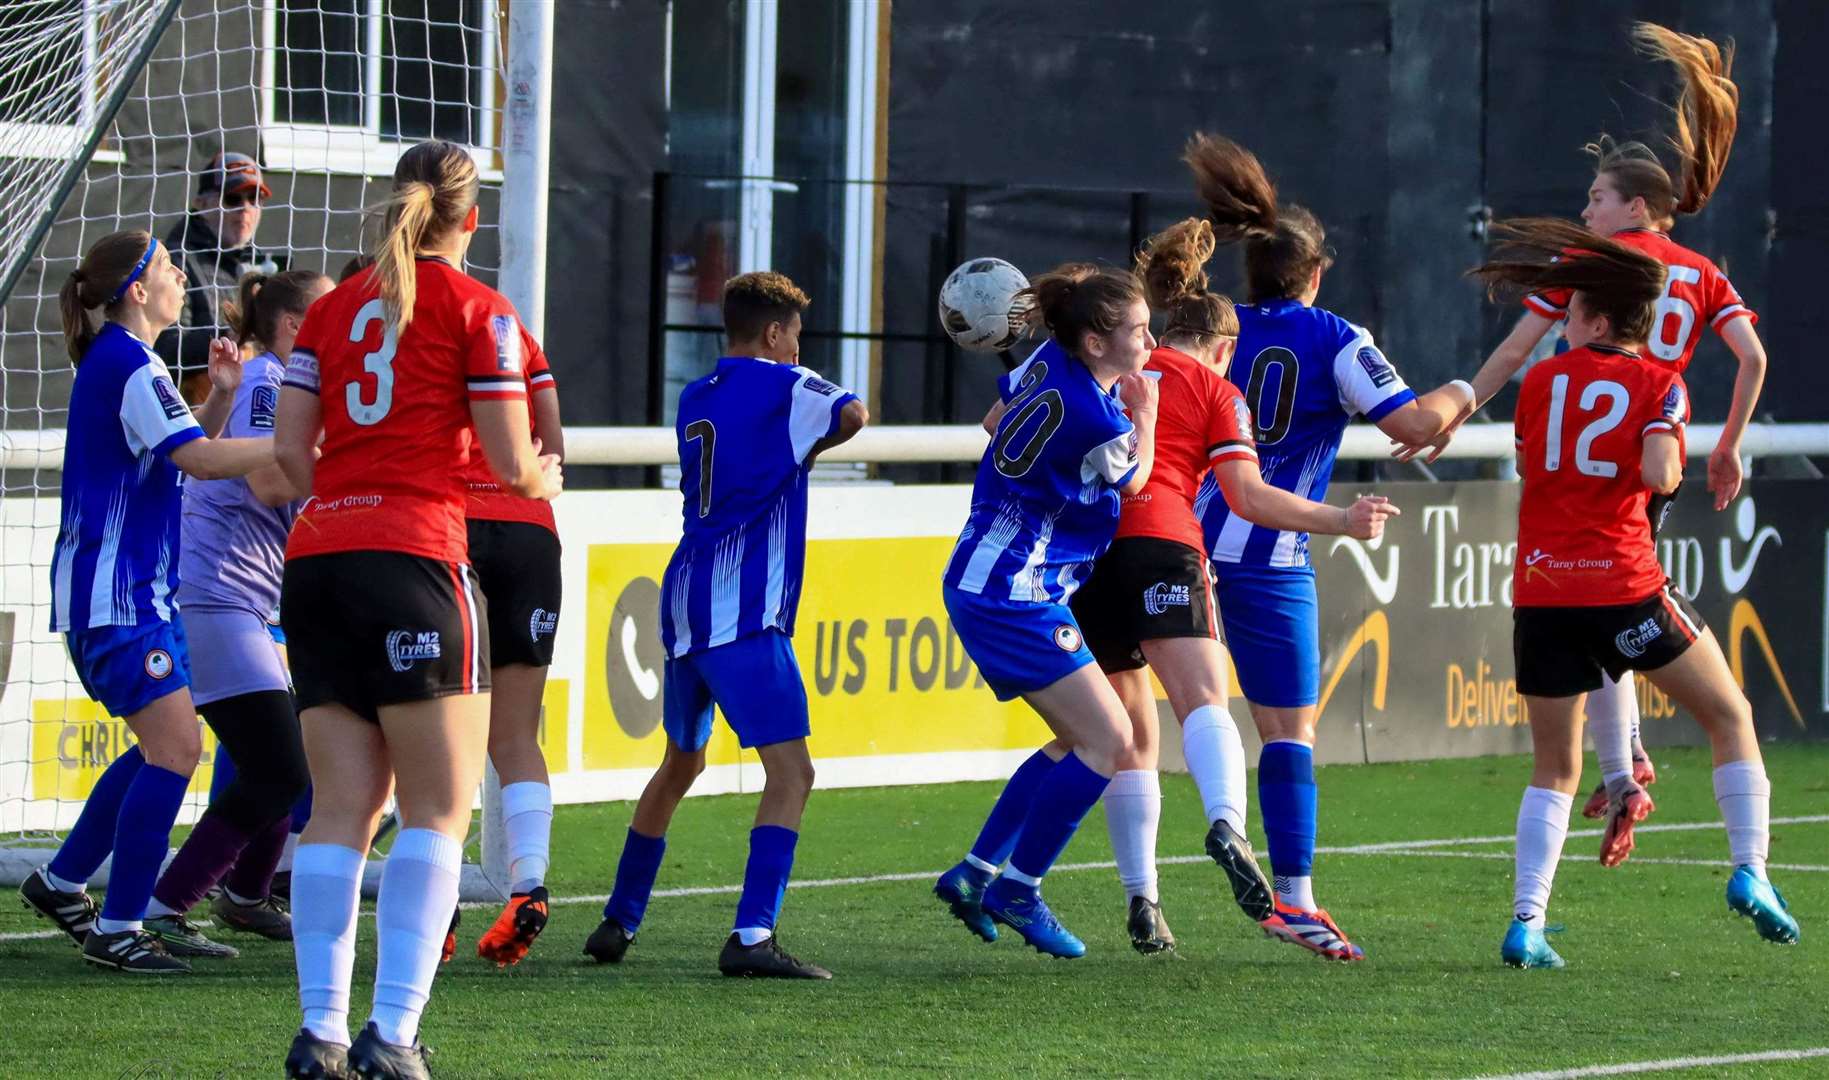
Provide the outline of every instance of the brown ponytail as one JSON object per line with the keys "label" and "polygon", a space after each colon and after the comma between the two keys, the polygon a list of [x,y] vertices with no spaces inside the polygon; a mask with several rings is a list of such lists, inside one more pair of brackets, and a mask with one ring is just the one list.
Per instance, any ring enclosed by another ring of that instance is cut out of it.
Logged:
{"label": "brown ponytail", "polygon": [[1497,222],[1489,231],[1498,241],[1494,257],[1467,273],[1485,282],[1493,296],[1563,289],[1581,293],[1585,307],[1610,319],[1615,337],[1622,342],[1644,342],[1651,332],[1656,304],[1664,288],[1666,269],[1658,260],[1632,247],[1596,235],[1580,225],[1554,218],[1529,218]]}
{"label": "brown ponytail", "polygon": [[1190,340],[1201,346],[1213,337],[1237,337],[1239,325],[1234,305],[1228,297],[1207,291],[1208,280],[1204,267],[1217,247],[1212,224],[1200,218],[1187,218],[1152,237],[1137,260],[1136,275],[1143,280],[1150,308],[1167,314],[1167,322],[1162,334],[1163,341]]}
{"label": "brown ponytail", "polygon": [[1706,205],[1722,179],[1737,129],[1738,89],[1730,77],[1734,52],[1731,41],[1724,49],[1707,38],[1683,34],[1651,22],[1638,22],[1632,29],[1634,43],[1644,55],[1675,65],[1681,85],[1674,112],[1675,134],[1667,140],[1679,163],[1680,181],[1674,179],[1651,148],[1640,142],[1617,143],[1605,134],[1584,148],[1596,158],[1596,174],[1609,177],[1623,200],[1643,198],[1654,224],[1669,229],[1677,214],[1694,214]]}
{"label": "brown ponytail", "polygon": [[240,282],[238,300],[224,302],[222,306],[223,319],[233,330],[239,345],[257,344],[263,348],[271,348],[277,332],[279,318],[284,314],[303,315],[309,306],[309,295],[315,285],[325,277],[322,273],[305,270],[289,270],[271,275],[255,272],[244,275]]}
{"label": "brown ponytail", "polygon": [[1253,153],[1224,136],[1197,133],[1189,142],[1182,157],[1193,173],[1197,194],[1206,205],[1217,243],[1224,244],[1243,242],[1248,294],[1252,302],[1297,297],[1304,291],[1315,270],[1332,264],[1324,230],[1316,216],[1295,204],[1278,205],[1276,188]]}
{"label": "brown ponytail", "polygon": [[385,207],[385,228],[373,271],[391,328],[398,334],[411,323],[416,295],[416,255],[420,250],[460,227],[476,201],[480,182],[474,162],[463,148],[440,139],[417,144],[402,155],[395,170],[393,192]]}
{"label": "brown ponytail", "polygon": [[106,307],[146,256],[153,237],[144,230],[127,230],[108,234],[93,244],[77,268],[71,272],[59,292],[59,305],[67,352],[74,364],[79,364],[99,330],[98,322],[90,314],[94,309]]}
{"label": "brown ponytail", "polygon": [[1086,333],[1111,334],[1122,324],[1130,304],[1146,298],[1141,282],[1133,273],[1084,263],[1069,263],[1034,278],[1029,288],[1018,294],[1018,299],[1033,297],[1034,302],[1029,315],[1030,324],[1045,326],[1055,341],[1070,354],[1080,357]]}

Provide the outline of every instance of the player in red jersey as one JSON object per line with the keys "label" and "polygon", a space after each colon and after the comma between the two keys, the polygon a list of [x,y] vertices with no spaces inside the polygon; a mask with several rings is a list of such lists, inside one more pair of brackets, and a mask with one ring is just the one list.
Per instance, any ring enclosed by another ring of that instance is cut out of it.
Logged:
{"label": "player in red jersey", "polygon": [[[501,485],[485,459],[473,453],[469,467],[468,536],[471,566],[487,600],[492,668],[489,756],[498,776],[511,893],[509,901],[477,945],[478,955],[504,966],[519,963],[546,925],[550,902],[543,880],[549,865],[552,799],[548,770],[538,739],[543,694],[552,657],[561,601],[561,549],[551,502],[518,496]],[[546,453],[563,458],[563,436],[555,378],[537,341],[523,328],[517,346],[523,356],[532,431]]]}
{"label": "player in red jersey", "polygon": [[[1554,219],[1531,219],[1495,227],[1504,244],[1500,256],[1473,271],[1494,286],[1568,291],[1566,334],[1571,350],[1537,364],[1524,379],[1514,421],[1523,482],[1513,586],[1514,650],[1518,690],[1527,702],[1535,764],[1518,816],[1514,916],[1501,950],[1503,962],[1516,967],[1560,967],[1563,961],[1544,940],[1542,922],[1581,770],[1581,700],[1608,676],[1638,670],[1695,717],[1709,736],[1715,767],[1713,781],[1735,868],[1726,893],[1730,908],[1753,919],[1762,938],[1785,943],[1797,941],[1797,925],[1765,874],[1771,795],[1747,701],[1735,684],[1715,637],[1665,575],[1654,550],[1662,497],[1674,493],[1681,480],[1688,402],[1682,376],[1647,353],[1667,272],[1659,260],[1634,246],[1598,237]],[[1602,862],[1616,865],[1632,850],[1631,823],[1649,811],[1649,799],[1627,774],[1609,782],[1615,802],[1602,848]]]}
{"label": "player in red jersey", "polygon": [[1240,326],[1231,300],[1208,290],[1204,266],[1217,247],[1212,225],[1191,217],[1154,236],[1137,263],[1153,310],[1166,315],[1166,328],[1143,371],[1159,380],[1156,464],[1144,489],[1123,499],[1116,538],[1071,604],[1088,645],[1122,701],[1133,725],[1133,749],[1121,758],[1103,800],[1120,876],[1129,898],[1128,928],[1135,949],[1146,954],[1174,949],[1174,938],[1161,914],[1154,854],[1161,809],[1158,712],[1145,664],[1155,671],[1182,726],[1183,749],[1210,821],[1205,849],[1226,874],[1241,908],[1268,931],[1288,937],[1273,908],[1272,889],[1245,836],[1245,757],[1240,735],[1227,709],[1225,666],[1201,524],[1193,506],[1204,475],[1211,468],[1224,497],[1240,516],[1267,527],[1372,539],[1399,510],[1384,497],[1363,496],[1347,509],[1312,501],[1265,483],[1259,471],[1251,415],[1239,390],[1223,377]]}
{"label": "player in red jersey", "polygon": [[[486,609],[468,565],[466,464],[480,452],[504,487],[523,497],[550,499],[562,488],[559,465],[530,436],[522,330],[508,300],[458,270],[477,225],[478,172],[466,150],[434,140],[413,147],[399,158],[379,259],[312,306],[288,363],[276,422],[275,455],[296,488],[312,492],[289,539],[281,605],[314,789],[313,816],[295,856],[292,881],[294,936],[304,1022],[286,1061],[287,1076],[421,1077],[428,1075],[416,1034],[458,890],[461,849],[488,742],[490,653]],[[377,907],[378,957],[372,1019],[352,1045],[346,1028],[358,893],[365,854],[392,783],[402,827],[390,851]]]}
{"label": "player in red jersey", "polygon": [[[1616,144],[1604,135],[1586,149],[1596,157],[1596,174],[1581,218],[1590,230],[1641,250],[1666,266],[1667,278],[1646,343],[1646,357],[1681,374],[1685,371],[1706,326],[1719,334],[1739,362],[1731,404],[1719,442],[1708,458],[1708,483],[1717,511],[1727,507],[1742,483],[1741,442],[1764,380],[1767,358],[1754,326],[1758,318],[1712,261],[1669,238],[1676,215],[1697,213],[1707,203],[1723,174],[1737,126],[1738,89],[1730,78],[1732,55],[1705,38],[1684,35],[1655,24],[1638,23],[1633,37],[1644,53],[1675,64],[1681,83],[1673,145],[1681,161],[1674,177],[1643,143]],[[1587,712],[1604,778],[1630,773],[1640,786],[1655,782],[1655,771],[1639,737],[1639,711],[1632,680],[1629,674],[1589,697]],[[1526,313],[1473,379],[1478,401],[1488,401],[1522,367],[1545,333],[1564,317],[1569,296],[1565,290],[1548,290],[1525,297]],[[1609,811],[1603,783],[1584,806],[1583,815],[1598,818]],[[1405,459],[1419,448],[1399,452]]]}

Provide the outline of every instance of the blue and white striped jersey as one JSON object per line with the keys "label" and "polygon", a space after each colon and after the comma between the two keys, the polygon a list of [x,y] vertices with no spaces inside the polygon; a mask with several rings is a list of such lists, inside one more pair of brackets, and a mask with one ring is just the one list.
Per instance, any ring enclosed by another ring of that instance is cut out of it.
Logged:
{"label": "blue and white striped jersey", "polygon": [[999,381],[999,393],[1007,407],[977,472],[969,515],[944,576],[945,584],[965,592],[1017,603],[1066,604],[1114,537],[1120,512],[1119,490],[1138,467],[1136,432],[1114,392],[1104,391],[1083,364],[1050,340]]}
{"label": "blue and white striped jersey", "polygon": [[173,383],[166,366],[149,345],[118,324],[106,323],[78,366],[70,398],[61,493],[61,522],[52,563],[52,631],[67,632],[105,626],[132,626],[171,620],[175,611],[181,503],[180,475],[167,456],[177,447],[204,435]]}
{"label": "blue and white striped jersey", "polygon": [[[1261,474],[1267,483],[1307,499],[1324,500],[1346,424],[1358,414],[1374,422],[1417,397],[1376,346],[1369,332],[1332,313],[1287,299],[1237,307],[1241,330],[1228,378],[1242,389],[1253,414]],[[1204,479],[1195,504],[1211,559],[1217,562],[1282,567],[1309,566],[1308,534],[1263,528],[1231,513],[1211,472]]]}
{"label": "blue and white striped jersey", "polygon": [[684,533],[663,577],[661,603],[662,641],[669,657],[681,657],[772,628],[792,635],[804,569],[808,456],[816,443],[837,431],[841,409],[857,396],[824,380],[809,369],[748,357],[724,357],[712,375],[693,382],[681,391],[676,426],[682,474]]}

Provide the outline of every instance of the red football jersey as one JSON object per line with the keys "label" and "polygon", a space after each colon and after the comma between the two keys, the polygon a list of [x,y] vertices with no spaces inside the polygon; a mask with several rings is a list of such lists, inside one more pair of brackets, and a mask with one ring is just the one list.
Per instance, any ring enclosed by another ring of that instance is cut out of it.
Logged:
{"label": "red football jersey", "polygon": [[[1657,301],[1656,316],[1647,350],[1648,357],[1670,364],[1679,375],[1688,367],[1704,323],[1719,332],[1733,319],[1744,317],[1757,323],[1757,315],[1745,303],[1729,281],[1709,259],[1674,242],[1667,234],[1637,227],[1614,234],[1613,239],[1650,255],[1666,265],[1668,275],[1663,296]],[[1523,303],[1532,311],[1554,320],[1564,319],[1570,295],[1569,290],[1554,290],[1528,296]]]}
{"label": "red football jersey", "polygon": [[511,304],[503,296],[439,259],[418,259],[414,317],[396,341],[369,270],[350,279],[312,305],[288,363],[284,385],[319,394],[324,434],[312,491],[289,538],[288,558],[353,550],[390,550],[454,563],[467,560],[466,471],[473,444],[471,400],[525,400],[527,383],[522,368],[521,329]]}
{"label": "red football jersey", "polygon": [[[543,526],[556,534],[556,522],[551,503],[545,500],[522,497],[503,489],[489,465],[478,441],[472,449],[467,476],[469,492],[467,515],[470,519],[518,522]],[[556,390],[556,383],[542,349],[532,335],[523,327],[520,335],[529,404],[529,424],[535,438],[539,435],[532,408],[532,394],[543,389]]]}
{"label": "red football jersey", "polygon": [[1690,406],[1683,380],[1669,365],[1651,362],[1632,352],[1606,345],[1592,345],[1548,358],[1531,369],[1523,383],[1514,419],[1522,486],[1512,600],[1516,607],[1587,607],[1637,603],[1662,588],[1667,578],[1656,556],[1653,527],[1647,509],[1651,493],[1641,478],[1642,441],[1653,432],[1674,432],[1681,444]]}
{"label": "red football jersey", "polygon": [[1251,416],[1241,393],[1232,383],[1197,360],[1173,348],[1155,348],[1143,371],[1158,378],[1159,399],[1152,471],[1143,490],[1123,498],[1117,537],[1156,537],[1205,551],[1201,525],[1192,507],[1206,470],[1214,463],[1229,460],[1257,460]]}

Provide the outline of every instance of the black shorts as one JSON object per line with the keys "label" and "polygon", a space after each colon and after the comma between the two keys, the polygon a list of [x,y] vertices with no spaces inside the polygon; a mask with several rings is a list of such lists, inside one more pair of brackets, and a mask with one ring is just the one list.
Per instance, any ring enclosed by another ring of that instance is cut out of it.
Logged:
{"label": "black shorts", "polygon": [[301,709],[340,703],[368,720],[378,720],[378,707],[490,690],[490,656],[487,606],[468,566],[396,552],[356,551],[302,557],[287,562],[282,586],[281,619],[287,637],[292,678]]}
{"label": "black shorts", "polygon": [[491,659],[494,666],[517,664],[544,667],[551,665],[562,594],[561,548],[558,536],[542,525],[523,522],[472,519],[468,523],[468,543],[472,570],[486,598]]}
{"label": "black shorts", "polygon": [[1128,537],[1117,539],[1095,565],[1090,579],[1074,594],[1070,605],[1085,642],[1106,673],[1138,669],[1145,665],[1140,643],[1151,640],[1198,637],[1218,639],[1210,569],[1204,553],[1176,542],[1152,537]]}
{"label": "black shorts", "polygon": [[1601,688],[1603,671],[1616,681],[1626,670],[1645,671],[1659,669],[1680,657],[1701,634],[1707,625],[1689,602],[1668,583],[1663,589],[1637,604],[1597,607],[1527,607],[1515,609],[1513,650],[1518,693],[1550,698],[1571,697]]}

